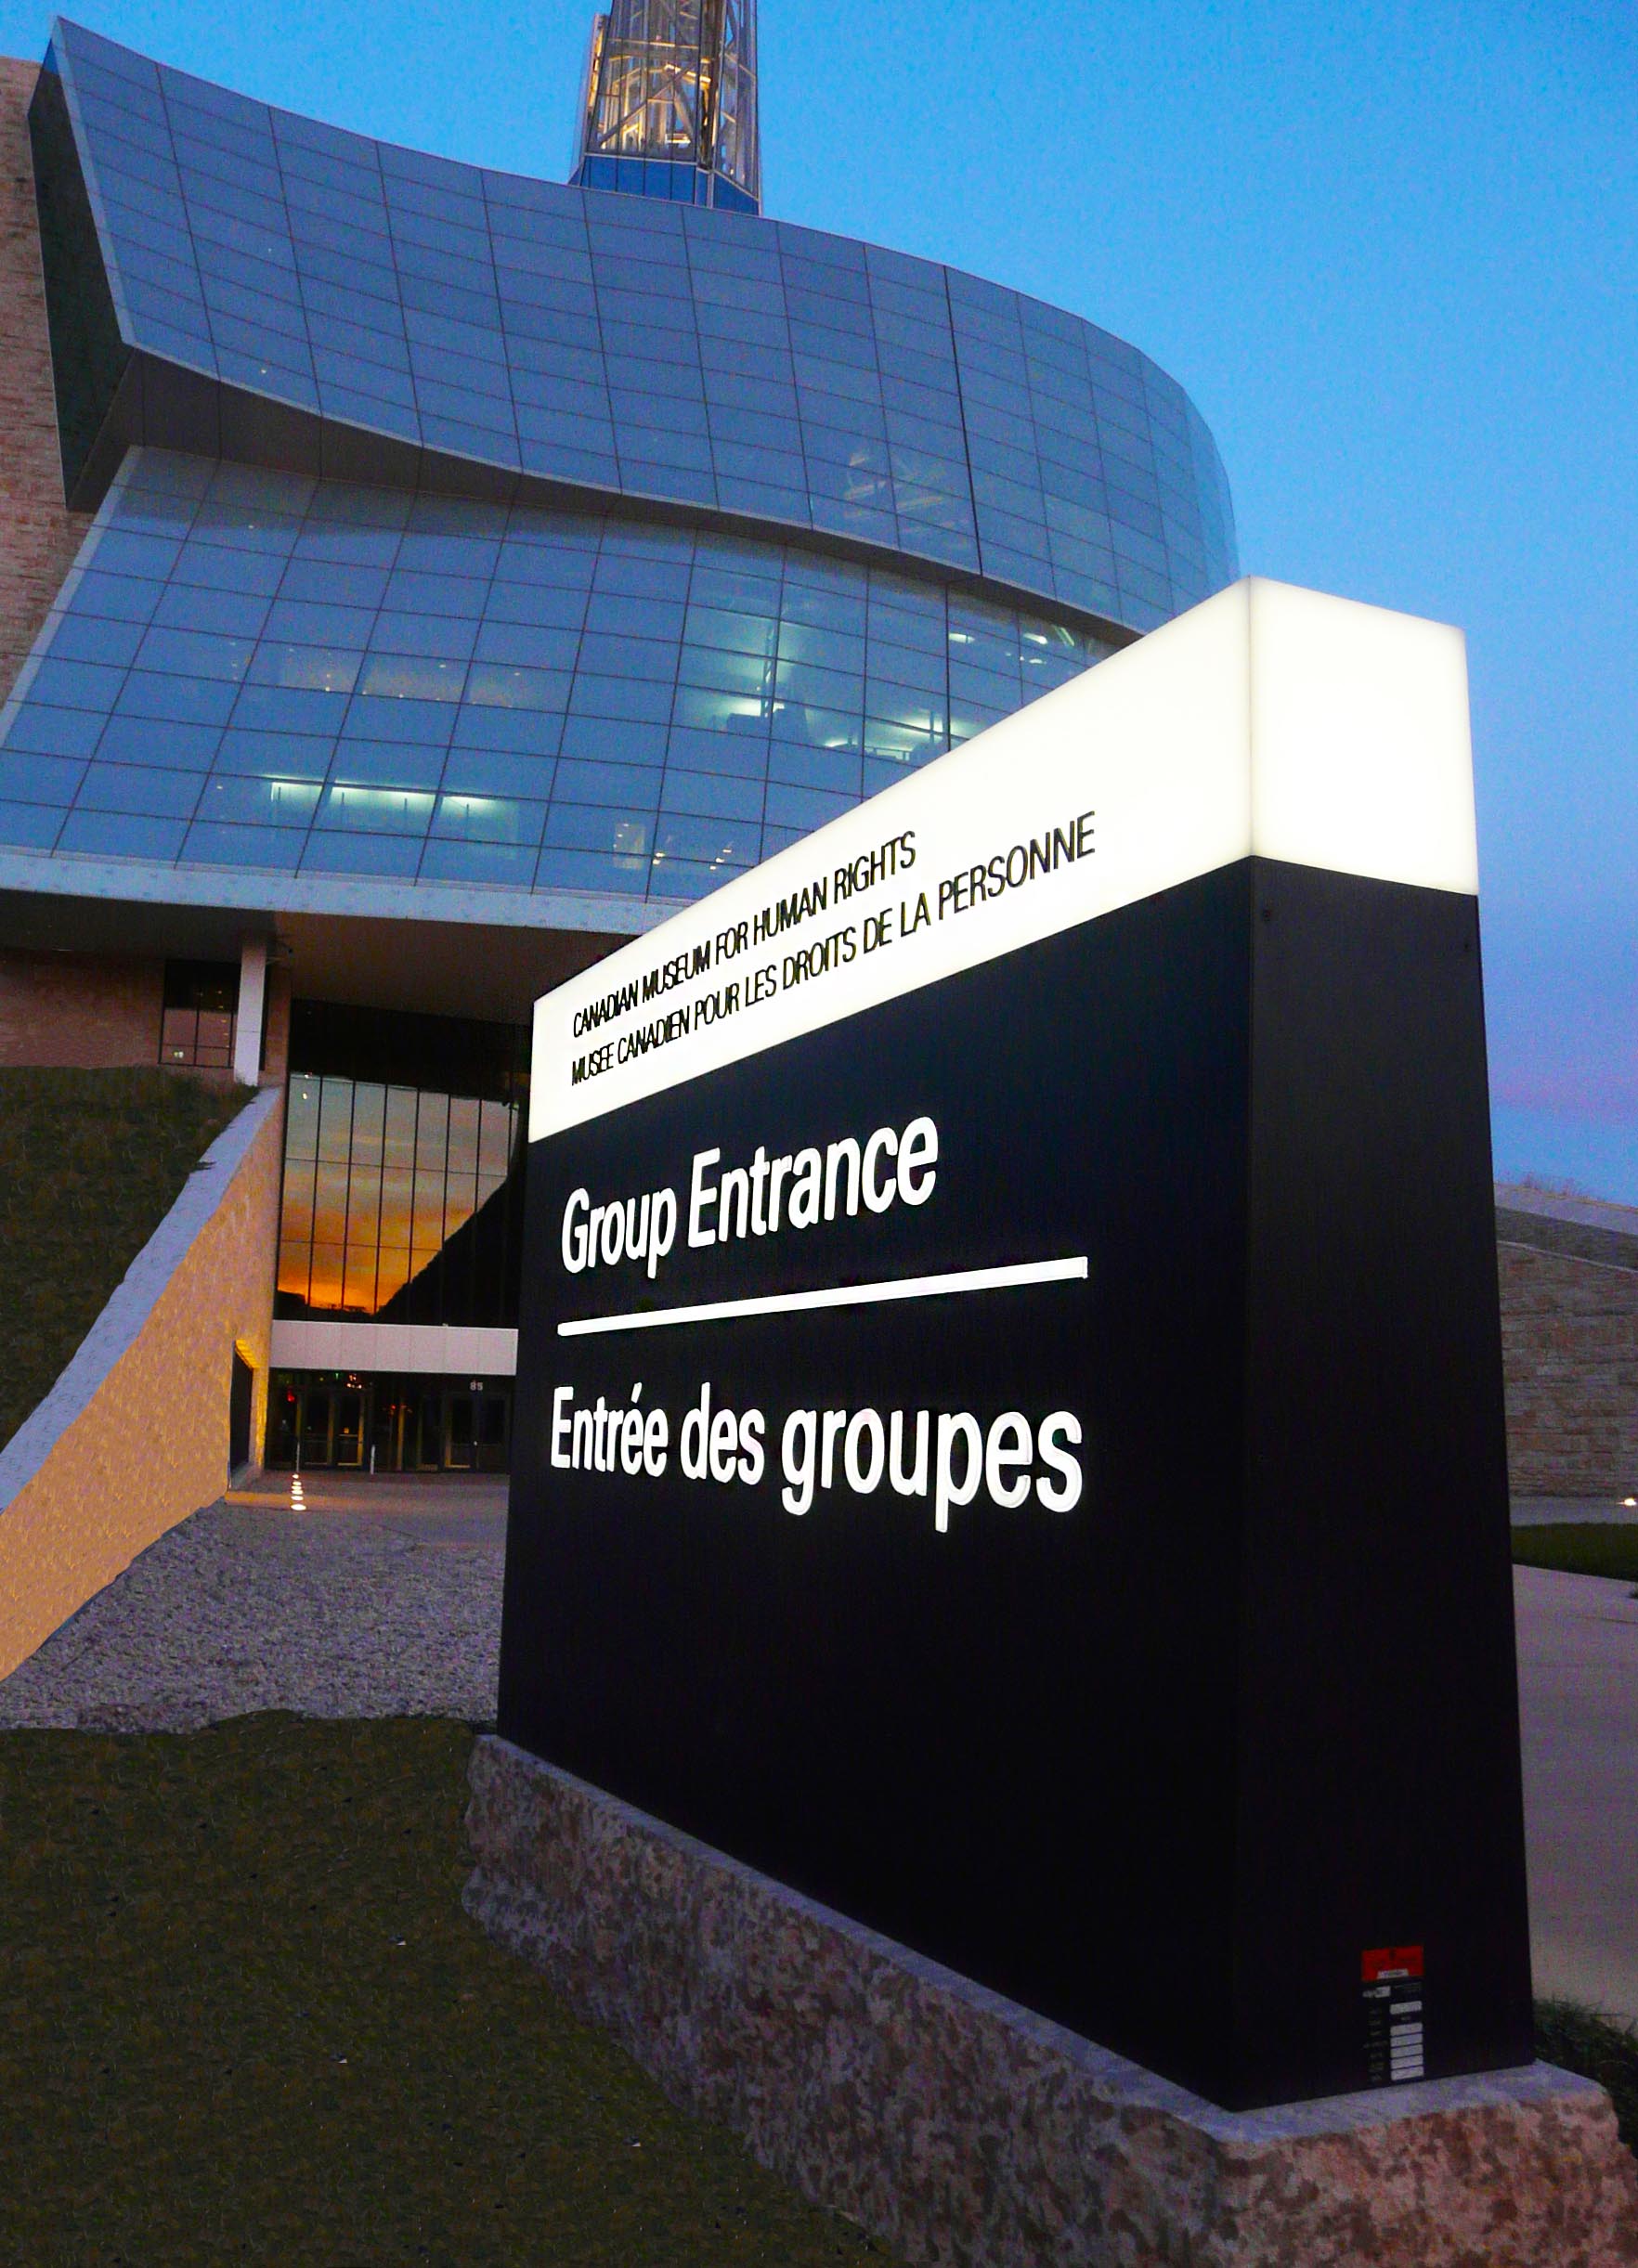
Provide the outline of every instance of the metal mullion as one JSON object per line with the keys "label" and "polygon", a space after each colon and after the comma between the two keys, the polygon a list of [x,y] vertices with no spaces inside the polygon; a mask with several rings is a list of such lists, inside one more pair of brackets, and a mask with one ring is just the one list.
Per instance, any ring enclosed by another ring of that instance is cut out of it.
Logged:
{"label": "metal mullion", "polygon": [[[449,1183],[450,1103],[453,1098],[446,1094],[445,1100],[443,1159],[440,1210],[440,1239],[438,1258],[441,1263],[448,1249],[449,1238],[448,1217]],[[439,1314],[433,1320],[443,1322],[444,1293],[448,1271],[440,1265],[437,1277],[438,1303]]]}
{"label": "metal mullion", "polygon": [[348,1257],[351,1249],[353,1153],[354,1121],[356,1112],[358,1082],[350,1078],[346,1082],[348,1089],[348,1117],[346,1145],[346,1189],[343,1221],[341,1303],[344,1308],[346,1304]]}

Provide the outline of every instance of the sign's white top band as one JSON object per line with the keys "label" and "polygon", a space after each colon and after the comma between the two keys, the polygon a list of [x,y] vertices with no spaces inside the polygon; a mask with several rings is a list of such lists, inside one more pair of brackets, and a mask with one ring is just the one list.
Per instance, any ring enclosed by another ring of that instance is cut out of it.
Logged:
{"label": "sign's white top band", "polygon": [[535,1013],[530,1139],[540,1139],[1254,854],[1338,872],[1466,893],[1476,891],[1476,847],[1463,640],[1451,628],[1254,577],[1216,596],[798,843],[542,998]]}

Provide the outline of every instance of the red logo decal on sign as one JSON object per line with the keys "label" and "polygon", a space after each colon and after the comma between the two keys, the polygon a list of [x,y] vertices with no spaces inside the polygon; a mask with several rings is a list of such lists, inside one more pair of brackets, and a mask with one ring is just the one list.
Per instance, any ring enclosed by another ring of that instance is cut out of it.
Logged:
{"label": "red logo decal on sign", "polygon": [[1424,1974],[1424,1946],[1414,1945],[1379,1948],[1366,1950],[1361,1957],[1362,1980],[1368,1983],[1375,1982],[1386,1977],[1400,1976],[1421,1978]]}

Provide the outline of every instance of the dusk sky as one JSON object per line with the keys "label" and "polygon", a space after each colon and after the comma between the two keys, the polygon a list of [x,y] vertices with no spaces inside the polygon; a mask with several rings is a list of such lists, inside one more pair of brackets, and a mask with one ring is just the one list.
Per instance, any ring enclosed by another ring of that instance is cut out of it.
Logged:
{"label": "dusk sky", "polygon": [[[765,210],[964,266],[1074,310],[1142,346],[1187,387],[1216,434],[1230,475],[1244,568],[1457,623],[1467,631],[1474,711],[1497,1165],[1638,1203],[1638,574],[1632,539],[1638,509],[1638,36],[1627,0],[1449,0],[1437,8],[1399,0],[1143,0],[1096,11],[1080,0],[996,0],[983,12],[912,0],[760,0]],[[204,5],[202,0],[84,0],[78,19],[166,61],[306,114],[468,161],[563,178],[592,0],[540,6]],[[38,58],[50,32],[47,9],[0,0],[0,51]]]}

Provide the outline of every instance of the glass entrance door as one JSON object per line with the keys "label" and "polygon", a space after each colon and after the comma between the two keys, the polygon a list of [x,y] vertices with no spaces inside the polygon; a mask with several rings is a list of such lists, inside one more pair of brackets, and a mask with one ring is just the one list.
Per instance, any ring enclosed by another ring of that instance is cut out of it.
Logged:
{"label": "glass entrance door", "polygon": [[468,1390],[452,1390],[445,1395],[445,1465],[448,1470],[498,1472],[508,1471],[510,1393],[475,1385]]}
{"label": "glass entrance door", "polygon": [[446,1396],[447,1419],[445,1440],[445,1461],[448,1469],[454,1471],[471,1471],[474,1465],[477,1411],[480,1397],[469,1392],[453,1392]]}
{"label": "glass entrance door", "polygon": [[366,1389],[358,1385],[349,1384],[336,1390],[333,1397],[335,1413],[333,1461],[338,1467],[357,1469],[363,1464],[365,1456],[365,1415]]}
{"label": "glass entrance door", "polygon": [[268,1463],[294,1461],[304,1468],[337,1467],[357,1470],[366,1462],[370,1392],[365,1382],[308,1380],[281,1386],[275,1398],[280,1422],[269,1431]]}
{"label": "glass entrance door", "polygon": [[269,1466],[393,1472],[505,1472],[509,1463],[512,1382],[440,1380],[399,1375],[371,1377],[280,1371],[270,1380],[266,1459]]}
{"label": "glass entrance door", "polygon": [[509,1469],[509,1435],[510,1394],[488,1393],[480,1398],[477,1413],[475,1463],[479,1471],[502,1472]]}
{"label": "glass entrance door", "polygon": [[332,1462],[335,1393],[329,1386],[309,1384],[301,1394],[301,1410],[299,1421],[300,1462],[302,1466],[328,1466]]}

